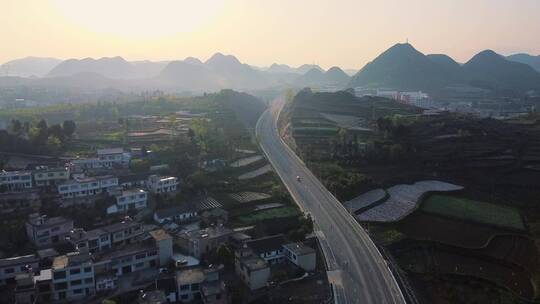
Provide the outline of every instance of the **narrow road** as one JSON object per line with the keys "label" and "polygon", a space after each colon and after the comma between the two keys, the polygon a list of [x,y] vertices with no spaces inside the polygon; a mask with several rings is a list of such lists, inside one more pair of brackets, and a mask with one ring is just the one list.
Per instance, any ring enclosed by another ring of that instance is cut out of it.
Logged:
{"label": "narrow road", "polygon": [[[280,177],[295,201],[304,212],[311,214],[316,226],[316,234],[320,240],[329,270],[328,274],[330,282],[335,285],[335,299],[337,303],[406,303],[397,283],[387,265],[385,260],[367,234],[363,229],[334,196],[330,193],[326,189],[287,145],[281,139],[277,130],[276,122],[284,102],[281,98],[273,102],[272,107],[263,114],[257,123],[256,132],[260,145],[273,167]],[[300,182],[295,178],[300,176]]]}

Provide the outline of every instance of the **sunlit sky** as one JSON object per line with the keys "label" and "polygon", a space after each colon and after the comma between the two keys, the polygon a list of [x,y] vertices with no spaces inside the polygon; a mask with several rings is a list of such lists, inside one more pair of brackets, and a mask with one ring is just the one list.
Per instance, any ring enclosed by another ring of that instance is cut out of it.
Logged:
{"label": "sunlit sky", "polygon": [[264,67],[276,62],[296,66],[305,63],[316,63],[326,68],[336,65],[346,68],[359,68],[392,45],[407,39],[423,53],[446,53],[462,63],[481,50],[492,49],[504,55],[519,52],[540,54],[540,0],[136,0],[0,0],[0,63],[16,58],[28,56],[55,57],[63,59],[120,55],[128,60],[172,60],[193,56],[204,60],[216,52],[236,55],[243,62]]}

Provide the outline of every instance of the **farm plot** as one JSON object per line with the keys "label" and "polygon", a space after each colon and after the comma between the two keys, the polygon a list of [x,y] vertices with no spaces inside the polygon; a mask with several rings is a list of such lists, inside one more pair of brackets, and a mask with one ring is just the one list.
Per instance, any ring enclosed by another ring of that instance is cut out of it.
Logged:
{"label": "farm plot", "polygon": [[380,202],[387,197],[387,192],[383,189],[376,189],[367,192],[349,201],[343,203],[344,207],[349,211],[355,214],[359,213],[371,207],[376,203]]}
{"label": "farm plot", "polygon": [[262,200],[267,199],[271,197],[271,195],[265,193],[253,192],[241,192],[237,193],[234,193],[227,195],[231,198],[240,203],[247,203]]}
{"label": "farm plot", "polygon": [[434,194],[427,199],[422,205],[422,211],[432,214],[452,218],[505,228],[522,231],[525,231],[526,229],[521,216],[517,210],[509,207],[478,201],[444,195]]}
{"label": "farm plot", "polygon": [[321,113],[321,114],[324,118],[333,122],[339,126],[343,128],[351,128],[360,126],[366,124],[366,121],[362,118],[355,116],[337,114],[325,113]]}
{"label": "farm plot", "polygon": [[299,211],[295,207],[287,206],[289,207],[284,207],[264,210],[255,212],[251,214],[237,217],[241,223],[245,225],[249,225],[254,224],[258,222],[271,219],[284,218],[292,217],[300,215]]}
{"label": "farm plot", "polygon": [[455,220],[448,218],[431,215],[423,212],[417,212],[412,214],[399,223],[398,230],[412,239],[424,241],[431,241],[463,248],[477,249],[486,247],[493,238],[498,235],[504,235],[510,232],[500,228]]}
{"label": "farm plot", "polygon": [[252,179],[263,175],[272,171],[272,168],[270,164],[268,164],[264,166],[255,170],[245,173],[239,176],[238,177],[239,180],[243,180]]}
{"label": "farm plot", "polygon": [[402,219],[414,211],[417,207],[422,196],[429,192],[440,192],[461,190],[463,187],[439,181],[431,180],[417,182],[411,185],[397,185],[387,189],[389,197],[386,201],[367,210],[356,216],[359,221],[370,222],[394,222]]}
{"label": "farm plot", "polygon": [[254,155],[256,156],[252,156],[244,158],[239,159],[235,161],[230,164],[230,167],[237,168],[244,167],[254,163],[263,159],[264,158],[260,155]]}
{"label": "farm plot", "polygon": [[452,252],[432,248],[429,252],[425,250],[420,250],[412,251],[398,258],[404,265],[408,265],[407,270],[414,273],[434,273],[477,278],[484,279],[510,291],[521,298],[529,301],[533,299],[535,294],[530,275],[528,271],[518,266],[508,265]]}

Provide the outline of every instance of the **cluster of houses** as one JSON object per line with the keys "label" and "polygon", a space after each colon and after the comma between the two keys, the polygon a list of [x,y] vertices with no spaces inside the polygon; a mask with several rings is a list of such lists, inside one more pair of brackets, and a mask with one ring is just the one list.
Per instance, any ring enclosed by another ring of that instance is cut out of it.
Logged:
{"label": "cluster of houses", "polygon": [[[203,303],[230,303],[229,291],[222,277],[224,266],[205,263],[209,254],[225,244],[235,252],[234,268],[236,275],[251,292],[269,287],[273,266],[283,264],[309,272],[316,269],[316,251],[302,243],[289,243],[283,235],[269,236],[255,239],[246,234],[219,224],[183,233],[175,236],[155,225],[145,225],[127,216],[121,221],[87,231],[81,228],[75,228],[73,220],[62,217],[49,217],[38,214],[31,214],[26,223],[26,232],[28,239],[37,249],[34,254],[0,259],[0,286],[14,285],[12,300],[17,303],[68,302],[84,299],[98,299],[115,294],[138,291],[146,286],[153,286],[168,302],[177,303],[199,300]],[[147,277],[145,282],[137,282],[137,277]]]}
{"label": "cluster of houses", "polygon": [[[23,211],[26,217],[25,228],[27,238],[36,250],[31,254],[0,259],[0,289],[10,287],[9,301],[20,304],[42,302],[66,303],[91,300],[99,301],[112,296],[147,290],[139,295],[139,303],[179,303],[197,301],[207,304],[231,303],[231,296],[223,275],[227,271],[233,271],[249,292],[257,292],[271,286],[272,268],[285,266],[311,273],[316,268],[317,254],[315,250],[303,243],[291,243],[282,235],[254,238],[242,230],[227,227],[228,213],[214,198],[205,197],[155,210],[152,215],[153,224],[144,223],[125,215],[120,221],[110,216],[90,231],[77,227],[73,220],[64,216],[50,217],[39,213],[41,194],[51,195],[65,203],[79,204],[93,201],[105,195],[114,197],[114,202],[106,208],[106,214],[123,214],[128,211],[146,208],[149,196],[175,193],[178,189],[178,178],[169,176],[125,174],[116,174],[127,171],[131,155],[121,149],[99,149],[95,158],[71,160],[62,168],[38,167],[32,171],[0,171],[0,213],[12,210]],[[209,257],[224,245],[234,251],[234,265],[227,267],[209,264]]]}
{"label": "cluster of houses", "polygon": [[[131,153],[121,148],[98,149],[96,157],[72,159],[63,166],[58,167],[38,166],[34,170],[14,171],[0,171],[0,206],[7,207],[1,212],[8,212],[16,209],[31,210],[36,211],[40,206],[38,190],[46,189],[47,194],[56,193],[65,204],[74,204],[94,201],[98,198],[108,195],[115,197],[115,203],[107,207],[107,214],[124,213],[133,209],[139,210],[147,207],[148,194],[164,194],[175,193],[179,188],[178,178],[171,176],[162,176],[155,174],[135,176],[127,171],[131,158]],[[114,174],[118,172],[123,174]]]}

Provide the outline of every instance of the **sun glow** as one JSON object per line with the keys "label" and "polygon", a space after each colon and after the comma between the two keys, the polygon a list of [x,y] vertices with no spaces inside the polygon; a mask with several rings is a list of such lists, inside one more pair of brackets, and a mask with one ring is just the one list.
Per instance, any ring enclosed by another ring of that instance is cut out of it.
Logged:
{"label": "sun glow", "polygon": [[87,30],[100,34],[106,34],[118,36],[124,38],[160,38],[172,36],[179,33],[193,32],[201,29],[212,22],[218,16],[223,7],[224,0],[156,0],[152,1],[134,0],[94,0],[90,1],[84,0],[52,0],[55,9],[75,26],[80,26]]}

